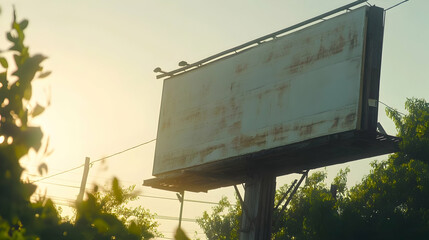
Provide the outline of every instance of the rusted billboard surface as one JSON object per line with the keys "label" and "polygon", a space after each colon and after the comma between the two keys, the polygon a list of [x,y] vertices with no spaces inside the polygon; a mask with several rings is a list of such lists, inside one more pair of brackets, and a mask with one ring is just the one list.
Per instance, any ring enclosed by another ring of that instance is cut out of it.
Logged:
{"label": "rusted billboard surface", "polygon": [[366,8],[364,7],[312,26],[275,39],[221,60],[164,80],[164,84],[153,172],[156,175],[189,168],[299,142],[318,137],[353,130],[360,130],[364,49],[366,33]]}

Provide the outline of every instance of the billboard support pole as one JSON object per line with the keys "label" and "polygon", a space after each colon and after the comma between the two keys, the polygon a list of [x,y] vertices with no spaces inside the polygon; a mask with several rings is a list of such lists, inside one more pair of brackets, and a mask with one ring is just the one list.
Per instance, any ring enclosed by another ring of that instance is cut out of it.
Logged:
{"label": "billboard support pole", "polygon": [[245,189],[245,195],[243,207],[246,207],[247,211],[243,211],[241,222],[240,235],[240,240],[271,239],[271,226],[274,204],[276,177],[273,173],[264,173],[259,175],[254,176],[246,182]]}
{"label": "billboard support pole", "polygon": [[81,183],[80,190],[80,191],[77,198],[77,202],[81,202],[83,199],[83,198],[85,191],[87,179],[89,171],[90,159],[91,158],[87,157],[85,159],[84,170]]}
{"label": "billboard support pole", "polygon": [[181,228],[182,216],[183,212],[184,198],[184,192],[186,191],[181,191],[181,193],[177,193],[177,196],[181,204],[180,209],[179,219],[179,223],[178,227],[179,229]]}

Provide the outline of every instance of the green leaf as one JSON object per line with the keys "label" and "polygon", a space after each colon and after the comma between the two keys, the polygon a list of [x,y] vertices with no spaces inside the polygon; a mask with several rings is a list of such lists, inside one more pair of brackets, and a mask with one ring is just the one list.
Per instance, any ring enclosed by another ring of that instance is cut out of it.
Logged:
{"label": "green leaf", "polygon": [[38,104],[37,104],[34,108],[32,112],[32,117],[35,117],[39,115],[44,112],[45,108],[42,106]]}
{"label": "green leaf", "polygon": [[35,149],[37,151],[40,149],[41,145],[41,140],[43,136],[43,132],[42,132],[40,127],[26,127],[28,128],[24,131],[22,131],[20,138],[20,142],[24,143],[26,147]]}
{"label": "green leaf", "polygon": [[7,39],[12,42],[15,42],[16,41],[14,37],[12,36],[11,32],[8,32],[7,35]]}
{"label": "green leaf", "polygon": [[112,191],[117,202],[122,203],[124,199],[123,193],[121,188],[119,184],[119,180],[115,177],[112,182]]}
{"label": "green leaf", "polygon": [[26,100],[30,100],[32,96],[32,89],[31,87],[27,87],[29,88],[25,89],[23,98]]}
{"label": "green leaf", "polygon": [[99,218],[97,219],[93,222],[93,223],[96,228],[97,229],[99,233],[105,233],[109,230],[109,226],[108,223],[106,223],[103,219]]}
{"label": "green leaf", "polygon": [[3,66],[1,67],[8,68],[8,63],[6,59],[7,58],[1,57],[0,58],[0,64]]}
{"label": "green leaf", "polygon": [[40,78],[44,78],[49,76],[52,72],[50,71],[45,71],[47,72],[42,72],[38,77]]}
{"label": "green leaf", "polygon": [[139,236],[137,235],[141,235],[141,232],[142,234],[141,228],[139,228],[137,224],[133,221],[132,221],[128,228],[129,232],[133,234]]}
{"label": "green leaf", "polygon": [[22,31],[23,30],[26,28],[27,28],[29,21],[25,19],[19,23],[19,25]]}

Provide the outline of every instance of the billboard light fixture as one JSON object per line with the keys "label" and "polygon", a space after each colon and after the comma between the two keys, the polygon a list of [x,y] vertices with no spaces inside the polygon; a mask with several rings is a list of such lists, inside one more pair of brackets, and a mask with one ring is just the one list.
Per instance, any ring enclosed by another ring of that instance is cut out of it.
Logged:
{"label": "billboard light fixture", "polygon": [[159,67],[158,67],[153,70],[155,73],[159,73],[166,74],[168,73],[164,71]]}

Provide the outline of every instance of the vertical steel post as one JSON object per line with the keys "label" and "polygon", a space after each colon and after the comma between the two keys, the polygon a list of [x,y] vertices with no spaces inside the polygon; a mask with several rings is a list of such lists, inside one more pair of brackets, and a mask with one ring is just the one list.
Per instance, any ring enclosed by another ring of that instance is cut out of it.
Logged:
{"label": "vertical steel post", "polygon": [[77,202],[81,202],[83,199],[84,194],[86,186],[87,179],[89,171],[89,167],[90,159],[89,157],[86,157],[85,160],[84,170],[81,183],[80,190],[80,191],[77,198]]}
{"label": "vertical steel post", "polygon": [[240,240],[262,240],[271,239],[271,229],[274,203],[276,180],[276,176],[269,173],[263,173],[255,176],[246,182],[244,204],[248,211],[242,213],[240,236]]}
{"label": "vertical steel post", "polygon": [[184,199],[184,192],[183,190],[180,194],[180,198],[178,195],[179,200],[181,203],[180,211],[179,220],[179,228],[181,228],[182,216],[183,211]]}

